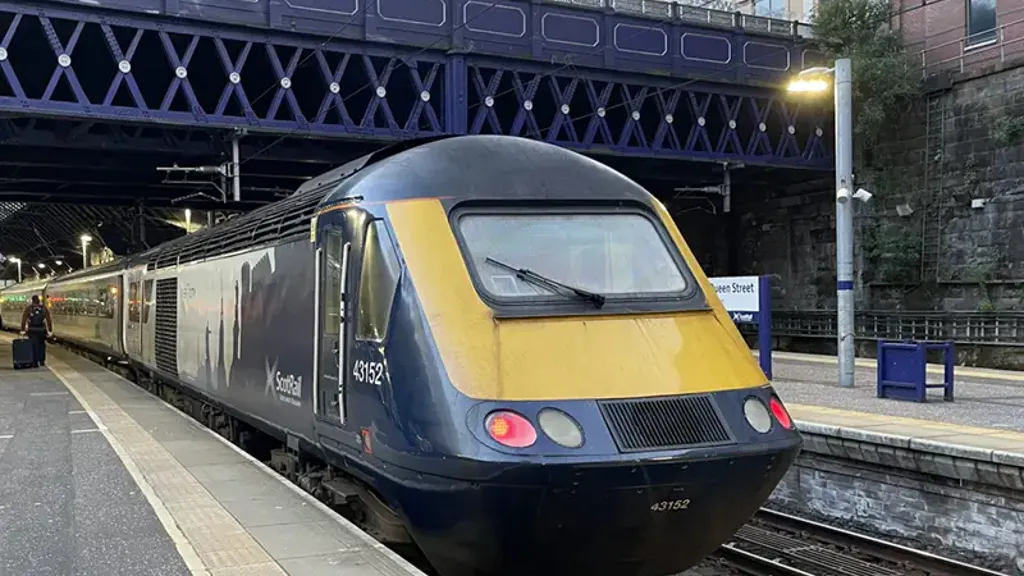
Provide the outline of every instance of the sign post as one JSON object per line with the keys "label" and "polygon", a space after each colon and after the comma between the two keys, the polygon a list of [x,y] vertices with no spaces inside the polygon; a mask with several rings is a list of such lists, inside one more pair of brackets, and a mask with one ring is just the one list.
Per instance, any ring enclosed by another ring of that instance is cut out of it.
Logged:
{"label": "sign post", "polygon": [[735,323],[749,323],[756,324],[758,328],[759,364],[768,380],[772,379],[771,309],[769,276],[735,276],[709,278],[725,308]]}

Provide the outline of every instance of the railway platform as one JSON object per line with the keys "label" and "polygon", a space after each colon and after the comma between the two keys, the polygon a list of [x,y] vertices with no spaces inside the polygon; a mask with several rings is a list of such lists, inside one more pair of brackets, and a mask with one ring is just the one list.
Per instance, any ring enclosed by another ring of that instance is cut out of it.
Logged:
{"label": "railway platform", "polygon": [[0,479],[0,574],[27,576],[69,574],[85,576],[266,575],[414,576],[423,573],[337,514],[230,443],[138,387],[103,368],[56,346],[48,346],[47,369],[11,370],[10,335],[0,335]]}
{"label": "railway platform", "polygon": [[[929,392],[929,403],[918,403],[876,398],[876,360],[858,358],[853,389],[838,388],[838,367],[835,357],[773,352],[774,385],[806,440],[800,458],[774,493],[771,501],[785,508],[876,533],[927,543],[937,550],[954,549],[964,554],[963,559],[984,561],[1008,574],[1024,574],[1024,373],[974,368],[955,369],[955,402],[943,402],[941,388]],[[929,379],[941,380],[941,366],[928,366]]]}

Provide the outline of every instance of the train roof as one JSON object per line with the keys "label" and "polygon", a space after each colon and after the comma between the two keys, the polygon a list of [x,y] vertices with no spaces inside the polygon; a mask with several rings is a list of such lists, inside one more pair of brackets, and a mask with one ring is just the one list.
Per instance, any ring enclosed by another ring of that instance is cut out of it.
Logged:
{"label": "train roof", "polygon": [[10,294],[35,293],[43,290],[50,281],[49,279],[40,279],[21,282],[7,286],[0,290],[0,295]]}
{"label": "train roof", "polygon": [[364,157],[367,161],[341,179],[324,201],[329,204],[358,196],[364,202],[386,202],[419,198],[442,197],[455,199],[500,200],[544,199],[549,200],[615,200],[632,199],[648,203],[652,197],[645,189],[615,170],[586,156],[559,146],[525,138],[493,135],[470,135],[425,139],[403,150],[385,149],[379,157]]}

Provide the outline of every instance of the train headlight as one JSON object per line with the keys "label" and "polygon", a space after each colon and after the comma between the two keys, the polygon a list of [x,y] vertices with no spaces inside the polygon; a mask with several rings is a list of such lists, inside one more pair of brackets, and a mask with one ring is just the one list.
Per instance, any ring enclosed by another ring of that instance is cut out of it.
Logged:
{"label": "train headlight", "polygon": [[581,427],[571,416],[559,410],[551,408],[545,408],[538,414],[538,422],[542,431],[554,442],[566,448],[580,448],[584,442],[584,435]]}
{"label": "train headlight", "polygon": [[769,402],[769,406],[773,415],[785,429],[790,430],[794,427],[792,420],[790,416],[780,400],[776,397],[773,396]]}
{"label": "train headlight", "polygon": [[772,418],[770,413],[761,400],[755,397],[748,397],[744,403],[743,408],[744,415],[749,425],[757,432],[763,434],[769,432],[772,426]]}
{"label": "train headlight", "polygon": [[514,448],[527,448],[536,442],[537,434],[531,423],[525,417],[510,411],[496,411],[488,415],[485,420],[485,426],[490,437],[503,445]]}

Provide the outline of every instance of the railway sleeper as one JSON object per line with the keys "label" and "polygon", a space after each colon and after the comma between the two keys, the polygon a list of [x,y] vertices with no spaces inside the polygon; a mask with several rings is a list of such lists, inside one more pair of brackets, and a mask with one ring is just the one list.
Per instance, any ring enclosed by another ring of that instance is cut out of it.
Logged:
{"label": "railway sleeper", "polygon": [[386,545],[415,548],[415,544],[397,513],[372,490],[359,481],[335,467],[297,451],[278,439],[266,434],[192,393],[162,379],[157,375],[105,356],[101,356],[68,342],[60,341],[62,347],[107,369],[120,375],[223,437],[266,464],[273,470],[315,497],[352,522],[369,535]]}

